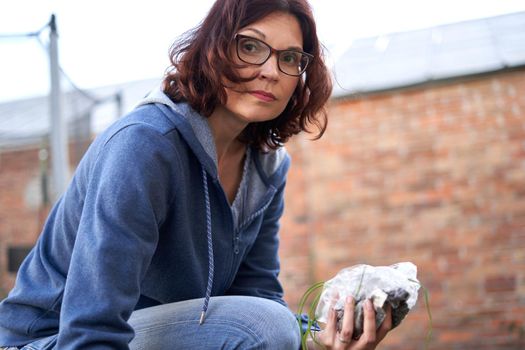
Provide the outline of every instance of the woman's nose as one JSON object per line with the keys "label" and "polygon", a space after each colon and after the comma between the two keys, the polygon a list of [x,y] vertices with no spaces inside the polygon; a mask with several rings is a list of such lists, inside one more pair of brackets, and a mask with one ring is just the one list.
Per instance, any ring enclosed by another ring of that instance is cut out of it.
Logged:
{"label": "woman's nose", "polygon": [[276,54],[272,54],[269,58],[261,67],[261,71],[260,73],[261,77],[272,80],[277,80],[279,76],[280,71],[278,65],[278,55]]}

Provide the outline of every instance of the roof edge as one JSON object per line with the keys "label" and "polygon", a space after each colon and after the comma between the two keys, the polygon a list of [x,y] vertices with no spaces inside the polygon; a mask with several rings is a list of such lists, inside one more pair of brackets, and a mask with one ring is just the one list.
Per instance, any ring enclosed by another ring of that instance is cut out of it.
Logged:
{"label": "roof edge", "polygon": [[505,67],[501,69],[488,71],[479,73],[469,74],[438,79],[430,79],[412,84],[402,85],[381,89],[361,91],[357,91],[346,94],[341,94],[336,96],[332,96],[330,100],[335,101],[348,100],[391,93],[398,91],[409,91],[426,87],[432,87],[450,84],[461,81],[470,81],[496,74],[518,71],[525,70],[525,64],[511,67]]}

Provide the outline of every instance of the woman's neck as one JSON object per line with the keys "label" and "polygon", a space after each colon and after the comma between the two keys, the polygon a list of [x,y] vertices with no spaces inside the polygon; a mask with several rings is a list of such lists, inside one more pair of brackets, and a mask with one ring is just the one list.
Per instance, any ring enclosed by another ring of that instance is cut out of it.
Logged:
{"label": "woman's neck", "polygon": [[247,124],[238,119],[223,107],[217,107],[208,119],[208,120],[214,139],[217,155],[219,180],[228,199],[230,206],[234,200],[242,179],[243,162],[246,152],[246,145],[239,141],[238,137]]}
{"label": "woman's neck", "polygon": [[216,148],[218,162],[221,164],[224,158],[234,157],[238,156],[240,152],[244,153],[245,145],[238,140],[238,137],[247,125],[247,123],[243,122],[236,118],[228,111],[224,107],[220,106],[214,110],[208,119],[208,122],[212,131]]}

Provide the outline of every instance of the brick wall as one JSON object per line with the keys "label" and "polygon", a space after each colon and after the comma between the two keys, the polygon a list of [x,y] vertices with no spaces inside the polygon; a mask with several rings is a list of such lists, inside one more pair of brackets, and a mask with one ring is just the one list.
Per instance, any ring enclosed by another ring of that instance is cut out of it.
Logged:
{"label": "brick wall", "polygon": [[[50,209],[50,205],[45,203],[42,188],[42,174],[47,173],[47,187],[48,194],[52,189],[50,166],[50,159],[43,163],[39,156],[39,149],[35,147],[27,147],[23,149],[11,150],[4,149],[0,151],[0,298],[2,299],[14,284],[16,274],[8,271],[8,254],[9,248],[19,247],[30,248],[36,241]],[[70,144],[69,152],[72,170],[79,161],[88,146],[86,140]]]}
{"label": "brick wall", "polygon": [[11,152],[0,152],[0,214],[0,296],[5,295],[6,291],[10,289],[14,282],[15,274],[7,272],[8,261],[7,252],[9,247],[20,246],[29,246],[34,243],[42,225],[42,221],[47,213],[46,208],[41,206],[39,161],[38,150],[22,150]]}
{"label": "brick wall", "polygon": [[[282,230],[282,276],[287,300],[294,309],[304,290],[313,282],[330,278],[342,268],[356,264],[387,265],[401,261],[412,261],[418,266],[420,281],[429,289],[434,333],[430,349],[525,349],[524,322],[525,302],[525,71],[518,70],[476,78],[331,102],[329,110],[329,129],[321,140],[312,142],[303,136],[294,140],[288,147],[293,159],[286,196],[286,207]],[[423,349],[428,322],[421,293],[418,305],[401,326],[389,335],[381,349]]]}

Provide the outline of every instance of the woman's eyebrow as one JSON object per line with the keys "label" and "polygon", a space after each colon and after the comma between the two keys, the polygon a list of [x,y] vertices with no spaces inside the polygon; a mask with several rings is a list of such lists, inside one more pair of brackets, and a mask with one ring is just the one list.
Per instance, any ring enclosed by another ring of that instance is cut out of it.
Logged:
{"label": "woman's eyebrow", "polygon": [[244,29],[247,30],[254,32],[264,39],[266,39],[266,35],[262,32],[260,30],[253,28],[249,27]]}
{"label": "woman's eyebrow", "polygon": [[[245,30],[254,32],[255,33],[263,39],[267,40],[266,39],[266,35],[263,32],[259,30],[254,28],[248,27],[249,28],[245,28]],[[288,50],[303,51],[303,48],[299,46],[289,46],[289,47],[285,49]]]}

